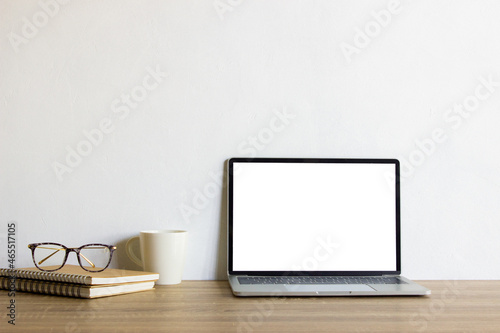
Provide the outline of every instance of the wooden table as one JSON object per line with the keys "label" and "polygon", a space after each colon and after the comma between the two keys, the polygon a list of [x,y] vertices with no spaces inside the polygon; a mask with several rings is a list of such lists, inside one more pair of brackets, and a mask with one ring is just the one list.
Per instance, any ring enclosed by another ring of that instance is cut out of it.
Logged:
{"label": "wooden table", "polygon": [[80,299],[24,293],[16,293],[16,326],[8,325],[7,308],[10,298],[6,291],[0,291],[1,314],[0,332],[66,332],[70,333],[99,332],[500,332],[500,281],[418,281],[432,290],[432,295],[421,297],[336,297],[242,298],[233,296],[226,281],[185,281],[175,286],[157,286],[156,290],[97,299]]}

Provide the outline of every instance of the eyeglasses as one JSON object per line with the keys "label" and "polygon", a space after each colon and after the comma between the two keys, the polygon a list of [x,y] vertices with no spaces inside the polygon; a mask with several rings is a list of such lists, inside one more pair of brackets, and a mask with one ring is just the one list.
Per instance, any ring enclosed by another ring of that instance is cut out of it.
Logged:
{"label": "eyeglasses", "polygon": [[70,252],[75,252],[80,266],[85,270],[91,272],[100,272],[106,269],[110,264],[114,250],[116,250],[116,246],[101,244],[87,244],[77,248],[69,248],[61,244],[55,243],[47,242],[45,243],[32,243],[27,246],[31,249],[33,261],[36,267],[43,271],[55,271],[61,269],[65,264]]}

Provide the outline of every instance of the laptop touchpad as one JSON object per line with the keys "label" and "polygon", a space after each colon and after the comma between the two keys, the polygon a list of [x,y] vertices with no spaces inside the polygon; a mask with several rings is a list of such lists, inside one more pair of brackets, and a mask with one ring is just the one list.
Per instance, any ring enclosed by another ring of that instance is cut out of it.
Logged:
{"label": "laptop touchpad", "polygon": [[296,284],[294,285],[285,285],[285,288],[289,291],[309,291],[313,292],[318,291],[318,292],[339,291],[372,291],[376,290],[365,284],[350,284],[328,285],[322,285],[324,284],[316,285],[312,285]]}

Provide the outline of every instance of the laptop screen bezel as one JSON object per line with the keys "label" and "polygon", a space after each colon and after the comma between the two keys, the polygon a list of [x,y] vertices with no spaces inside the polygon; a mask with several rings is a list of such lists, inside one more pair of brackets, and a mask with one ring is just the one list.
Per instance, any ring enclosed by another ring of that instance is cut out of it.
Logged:
{"label": "laptop screen bezel", "polygon": [[[401,275],[401,249],[400,226],[400,165],[399,160],[386,158],[249,158],[238,157],[227,160],[227,204],[228,250],[227,255],[228,275],[267,276],[346,276],[370,276],[397,275]],[[396,235],[396,270],[386,271],[237,271],[233,270],[233,188],[234,184],[233,171],[234,163],[351,163],[370,164],[374,163],[383,164],[393,164],[395,167],[395,193],[396,225],[395,229]]]}

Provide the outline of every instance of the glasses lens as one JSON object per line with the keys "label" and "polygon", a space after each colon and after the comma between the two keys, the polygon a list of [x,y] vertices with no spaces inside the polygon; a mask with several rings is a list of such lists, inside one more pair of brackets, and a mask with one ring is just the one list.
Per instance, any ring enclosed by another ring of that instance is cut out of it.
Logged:
{"label": "glasses lens", "polygon": [[111,256],[111,252],[107,246],[97,245],[88,245],[80,248],[80,257],[79,259],[82,266],[86,269],[90,271],[99,271],[105,268],[108,264]]}
{"label": "glasses lens", "polygon": [[53,244],[41,244],[35,248],[34,254],[34,258],[36,265],[39,268],[45,270],[57,270],[63,266],[64,260],[66,253],[65,248],[59,245]]}

